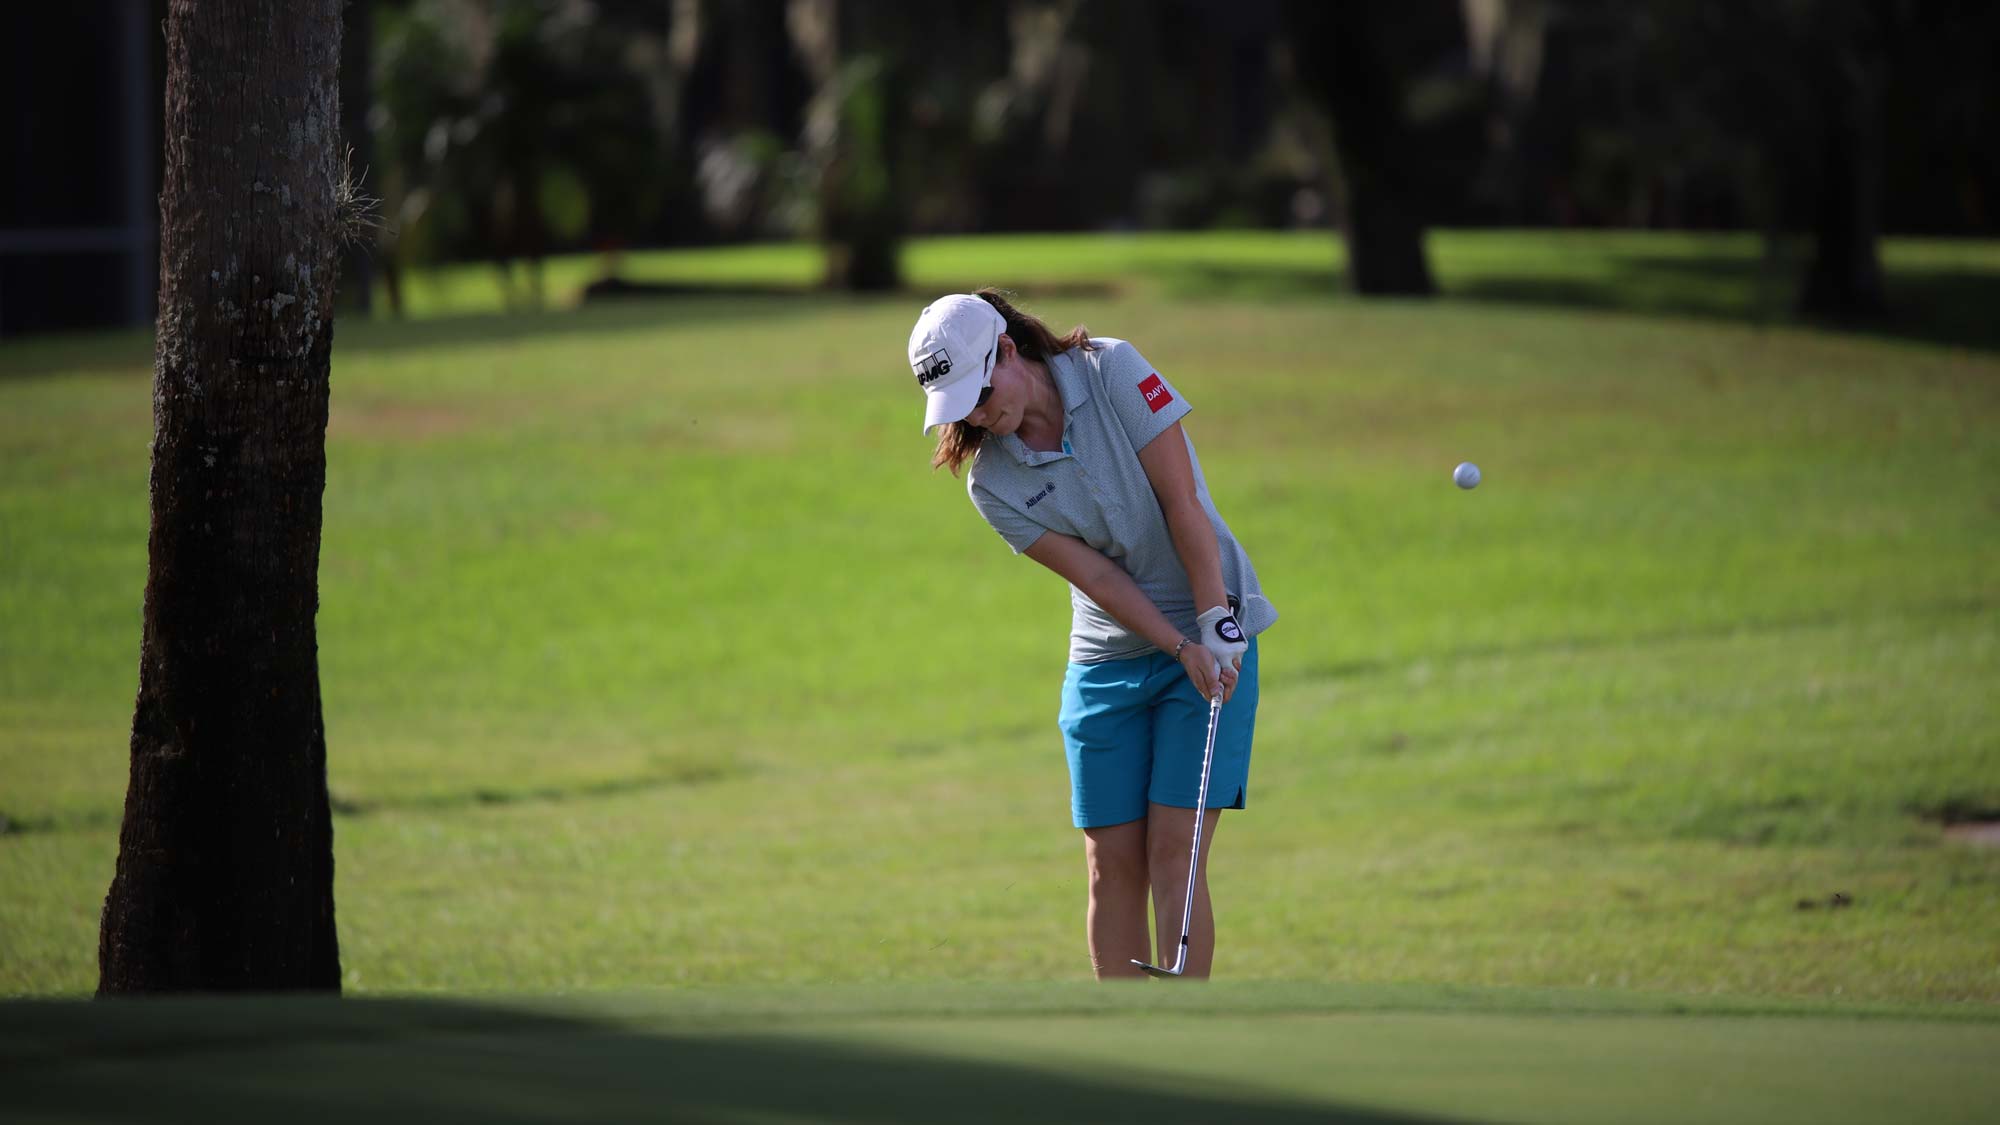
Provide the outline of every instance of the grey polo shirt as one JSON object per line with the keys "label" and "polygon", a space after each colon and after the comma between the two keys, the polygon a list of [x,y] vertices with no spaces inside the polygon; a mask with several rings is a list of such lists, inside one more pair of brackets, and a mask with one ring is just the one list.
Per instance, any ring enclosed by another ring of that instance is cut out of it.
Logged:
{"label": "grey polo shirt", "polygon": [[[1076,348],[1051,358],[1047,364],[1066,410],[1066,427],[1061,451],[1032,451],[1017,435],[987,436],[968,472],[968,492],[981,514],[1018,554],[1030,548],[1047,530],[1076,537],[1121,565],[1155,606],[1187,636],[1198,636],[1192,589],[1155,495],[1137,453],[1190,412],[1188,401],[1127,342],[1099,336],[1096,350]],[[1214,507],[1191,438],[1187,442],[1198,498],[1216,532],[1225,588],[1240,599],[1239,623],[1251,637],[1270,627],[1278,613],[1263,594],[1249,558]],[[1072,586],[1071,662],[1092,663],[1143,655],[1156,649]]]}

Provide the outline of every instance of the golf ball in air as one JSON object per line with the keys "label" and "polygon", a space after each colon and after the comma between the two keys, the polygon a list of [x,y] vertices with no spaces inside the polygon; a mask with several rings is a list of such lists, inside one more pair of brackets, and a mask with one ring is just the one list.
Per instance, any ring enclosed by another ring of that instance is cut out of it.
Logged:
{"label": "golf ball in air", "polygon": [[1481,475],[1479,468],[1471,462],[1462,462],[1454,469],[1453,478],[1458,487],[1469,490],[1475,487],[1480,483]]}

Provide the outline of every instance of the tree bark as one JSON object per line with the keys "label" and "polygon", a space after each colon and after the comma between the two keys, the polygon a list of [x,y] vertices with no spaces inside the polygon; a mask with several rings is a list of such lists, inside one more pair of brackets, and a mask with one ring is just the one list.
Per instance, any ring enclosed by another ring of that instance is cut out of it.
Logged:
{"label": "tree bark", "polygon": [[116,871],[105,904],[100,935],[100,994],[174,990],[338,990],[340,977],[333,905],[331,830],[314,628],[338,237],[340,0],[173,0],[167,19],[168,63],[149,549],[139,686],[130,741],[131,769]]}

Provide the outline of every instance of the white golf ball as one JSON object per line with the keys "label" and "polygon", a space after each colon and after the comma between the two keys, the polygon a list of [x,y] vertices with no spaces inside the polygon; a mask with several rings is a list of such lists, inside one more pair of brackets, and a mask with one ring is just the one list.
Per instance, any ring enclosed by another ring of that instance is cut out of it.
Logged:
{"label": "white golf ball", "polygon": [[1479,468],[1471,462],[1463,462],[1456,467],[1452,477],[1459,488],[1468,490],[1474,488],[1480,483],[1481,475]]}

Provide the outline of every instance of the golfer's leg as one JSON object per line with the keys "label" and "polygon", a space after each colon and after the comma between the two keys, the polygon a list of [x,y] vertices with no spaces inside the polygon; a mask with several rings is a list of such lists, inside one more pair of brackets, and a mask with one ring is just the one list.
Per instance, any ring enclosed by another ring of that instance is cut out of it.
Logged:
{"label": "golfer's leg", "polygon": [[[1145,835],[1159,957],[1155,964],[1171,967],[1176,957],[1186,899],[1187,877],[1193,833],[1194,810],[1150,803]],[[1209,977],[1214,951],[1214,921],[1206,879],[1208,860],[1221,810],[1212,808],[1204,813],[1203,844],[1197,873],[1188,956],[1184,977]]]}
{"label": "golfer's leg", "polygon": [[1088,945],[1095,975],[1098,980],[1145,976],[1131,959],[1145,959],[1147,939],[1145,912],[1147,890],[1146,819],[1107,827],[1085,829],[1089,895],[1086,921]]}

